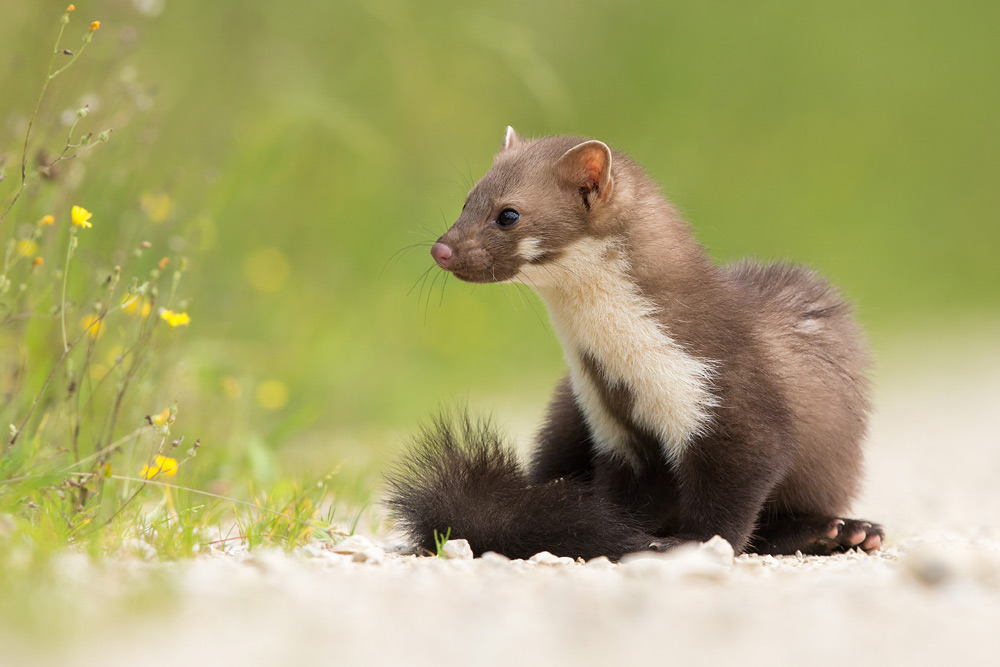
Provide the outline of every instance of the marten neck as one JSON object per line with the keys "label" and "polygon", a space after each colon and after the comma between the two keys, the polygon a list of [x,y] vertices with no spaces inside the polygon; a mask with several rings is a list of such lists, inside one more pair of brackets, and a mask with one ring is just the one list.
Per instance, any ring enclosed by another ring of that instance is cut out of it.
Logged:
{"label": "marten neck", "polygon": [[[640,463],[635,444],[636,438],[654,438],[671,460],[681,457],[690,442],[707,428],[717,401],[711,385],[715,361],[694,356],[672,331],[664,304],[675,287],[682,294],[702,267],[710,267],[701,278],[711,280],[715,272],[684,223],[677,218],[667,203],[658,196],[654,199],[634,199],[602,221],[611,233],[601,236],[587,236],[566,247],[555,260],[539,265],[527,264],[516,278],[535,288],[546,303],[556,333],[562,343],[569,368],[572,388],[591,430],[598,451],[622,459],[637,467]],[[633,193],[618,191],[619,196]]]}

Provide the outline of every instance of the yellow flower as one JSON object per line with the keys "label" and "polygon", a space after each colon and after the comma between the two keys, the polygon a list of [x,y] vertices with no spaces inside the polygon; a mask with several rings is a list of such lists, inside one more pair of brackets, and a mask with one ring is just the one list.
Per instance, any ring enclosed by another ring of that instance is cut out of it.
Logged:
{"label": "yellow flower", "polygon": [[156,193],[148,192],[141,195],[140,206],[141,210],[154,222],[159,223],[164,221],[169,218],[173,210],[173,203],[169,195],[165,193]]}
{"label": "yellow flower", "polygon": [[152,303],[141,296],[137,294],[127,294],[122,301],[122,309],[126,312],[132,315],[140,315],[144,318],[148,317],[152,309]]}
{"label": "yellow flower", "polygon": [[32,240],[19,240],[16,245],[16,254],[20,257],[30,257],[35,255],[38,249],[37,243]]}
{"label": "yellow flower", "polygon": [[152,420],[155,425],[160,426],[166,423],[170,416],[171,412],[169,407],[166,408],[160,413],[151,417]]}
{"label": "yellow flower", "polygon": [[90,28],[89,32],[93,33],[94,32],[100,28],[100,21],[93,21],[90,26]]}
{"label": "yellow flower", "polygon": [[39,222],[39,226],[52,226],[55,221],[54,215],[45,215]]}
{"label": "yellow flower", "polygon": [[281,409],[287,404],[289,397],[289,392],[287,387],[281,380],[271,379],[260,383],[256,389],[255,393],[255,397],[259,405],[265,409],[273,411]]}
{"label": "yellow flower", "polygon": [[33,267],[40,267],[44,262],[44,258],[40,257],[41,256],[36,256],[33,260]]}
{"label": "yellow flower", "polygon": [[89,315],[81,319],[81,327],[88,335],[93,340],[95,340],[103,334],[104,326],[103,321],[96,315]]}
{"label": "yellow flower", "polygon": [[66,13],[70,13],[74,11],[76,9],[74,4],[70,4],[67,8],[65,12]]}
{"label": "yellow flower", "polygon": [[260,292],[273,293],[280,291],[288,281],[292,270],[291,264],[286,254],[276,247],[262,247],[254,251],[244,259],[244,276],[251,285]]}
{"label": "yellow flower", "polygon": [[186,312],[178,313],[168,309],[166,309],[161,312],[160,317],[172,327],[183,326],[189,325],[191,320]]}
{"label": "yellow flower", "polygon": [[77,227],[88,228],[92,227],[92,223],[89,222],[92,216],[91,212],[84,208],[79,206],[73,206],[71,212],[72,223]]}
{"label": "yellow flower", "polygon": [[178,467],[178,463],[176,459],[160,455],[156,455],[154,462],[154,466],[144,466],[140,475],[146,479],[151,479],[159,475],[170,477],[176,475]]}

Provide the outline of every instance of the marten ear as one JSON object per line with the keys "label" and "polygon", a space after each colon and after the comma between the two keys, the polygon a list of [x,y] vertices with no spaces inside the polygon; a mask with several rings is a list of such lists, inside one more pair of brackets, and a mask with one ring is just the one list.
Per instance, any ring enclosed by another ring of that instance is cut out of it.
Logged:
{"label": "marten ear", "polygon": [[608,146],[598,140],[592,140],[577,145],[564,153],[559,159],[556,165],[557,174],[564,184],[578,191],[583,198],[585,206],[589,209],[593,204],[606,201],[611,194],[613,183],[611,175],[612,155]]}
{"label": "marten ear", "polygon": [[500,153],[511,149],[520,144],[522,140],[516,133],[512,127],[508,126],[506,129],[505,135],[500,147]]}

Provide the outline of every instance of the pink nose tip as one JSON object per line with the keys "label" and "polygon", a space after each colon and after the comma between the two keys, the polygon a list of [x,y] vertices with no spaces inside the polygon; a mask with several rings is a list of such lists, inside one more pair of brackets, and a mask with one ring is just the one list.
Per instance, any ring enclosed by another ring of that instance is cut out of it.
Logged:
{"label": "pink nose tip", "polygon": [[454,253],[451,247],[441,242],[436,242],[431,249],[431,254],[437,264],[443,268],[446,268],[448,262],[452,257]]}

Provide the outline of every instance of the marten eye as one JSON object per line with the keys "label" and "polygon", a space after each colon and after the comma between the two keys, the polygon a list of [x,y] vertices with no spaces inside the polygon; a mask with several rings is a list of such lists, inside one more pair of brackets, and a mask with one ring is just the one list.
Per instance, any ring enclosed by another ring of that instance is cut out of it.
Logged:
{"label": "marten eye", "polygon": [[512,226],[518,222],[520,215],[516,210],[507,207],[500,212],[497,218],[497,225],[503,228],[507,228]]}

